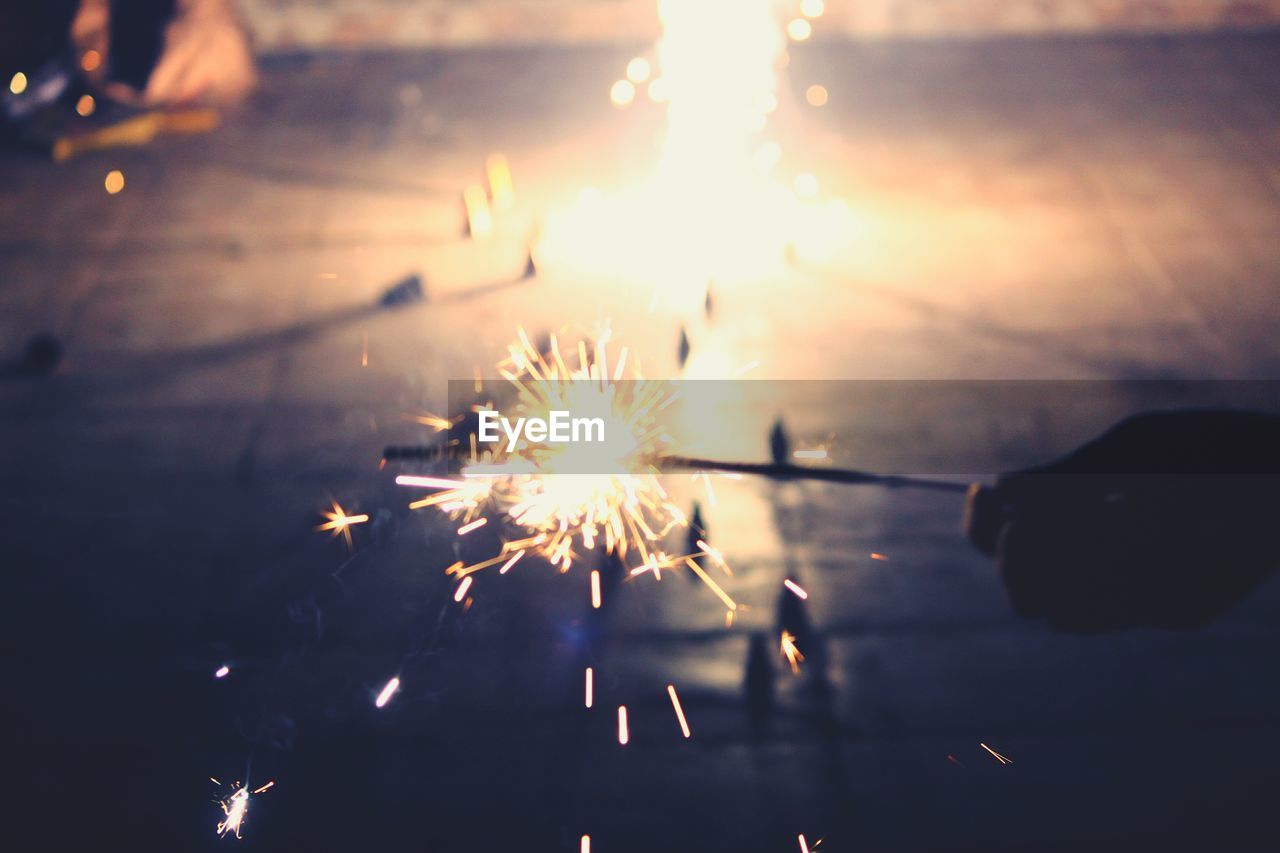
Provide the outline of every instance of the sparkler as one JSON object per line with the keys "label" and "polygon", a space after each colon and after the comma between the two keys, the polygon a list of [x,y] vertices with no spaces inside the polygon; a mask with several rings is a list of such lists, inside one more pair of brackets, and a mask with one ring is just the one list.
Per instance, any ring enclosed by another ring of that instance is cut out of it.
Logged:
{"label": "sparkler", "polygon": [[[238,840],[241,836],[241,832],[247,813],[251,796],[260,794],[274,786],[275,782],[271,781],[261,787],[250,791],[246,785],[235,783],[235,789],[232,794],[220,800],[219,804],[223,812],[224,819],[217,824],[217,833],[220,837],[232,832]],[[219,785],[223,784],[215,778],[210,780]]]}
{"label": "sparkler", "polygon": [[[496,565],[503,574],[526,554],[535,554],[565,573],[584,555],[598,551],[616,558],[632,576],[651,572],[658,581],[663,570],[689,568],[731,611],[738,605],[696,562],[705,557],[723,565],[723,557],[698,540],[699,552],[670,554],[662,543],[673,530],[690,527],[685,513],[671,501],[657,476],[661,459],[668,454],[670,438],[661,421],[661,413],[676,400],[671,386],[646,379],[626,347],[612,355],[607,331],[597,339],[562,348],[556,335],[552,335],[546,352],[539,352],[522,328],[498,369],[515,395],[515,415],[546,419],[555,411],[571,411],[603,419],[603,442],[546,443],[519,441],[501,458],[492,451],[480,453],[474,440],[459,478],[411,475],[397,476],[397,484],[431,490],[433,494],[408,504],[413,509],[434,507],[461,525],[456,532],[462,536],[497,516],[514,536],[506,539],[497,554],[472,564],[456,563],[445,571],[463,582],[455,599],[460,600],[473,573]],[[599,570],[591,571],[591,606],[602,606],[602,579]],[[428,418],[428,424],[448,423],[442,418]]]}
{"label": "sparkler", "polygon": [[987,744],[979,742],[979,746],[994,757],[1002,765],[1007,765],[1013,763],[1013,761],[990,747]]}
{"label": "sparkler", "polygon": [[691,737],[691,732],[688,724],[674,685],[668,684],[667,690],[680,726],[683,736],[687,739]]}

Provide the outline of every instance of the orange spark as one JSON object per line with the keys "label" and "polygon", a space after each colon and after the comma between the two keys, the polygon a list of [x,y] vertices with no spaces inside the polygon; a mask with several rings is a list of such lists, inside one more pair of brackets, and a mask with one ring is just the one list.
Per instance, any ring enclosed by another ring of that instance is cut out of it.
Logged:
{"label": "orange spark", "polygon": [[799,675],[800,671],[799,664],[805,660],[804,656],[795,644],[795,636],[789,632],[784,630],[781,635],[781,652],[787,659],[794,675]]}
{"label": "orange spark", "polygon": [[353,546],[350,530],[351,525],[368,522],[369,518],[368,514],[350,515],[334,500],[333,505],[333,512],[324,511],[320,514],[327,518],[327,522],[316,527],[316,531],[331,531],[334,536],[343,535],[349,548]]}
{"label": "orange spark", "polygon": [[990,754],[1003,765],[1011,764],[1013,761],[990,747],[986,744],[980,742],[979,746]]}

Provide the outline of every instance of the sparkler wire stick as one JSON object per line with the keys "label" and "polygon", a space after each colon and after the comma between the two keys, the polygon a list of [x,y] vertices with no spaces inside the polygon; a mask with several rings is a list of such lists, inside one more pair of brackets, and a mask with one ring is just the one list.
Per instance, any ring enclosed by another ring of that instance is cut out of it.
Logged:
{"label": "sparkler wire stick", "polygon": [[[850,485],[870,485],[888,488],[914,488],[965,494],[971,486],[967,483],[901,475],[885,475],[861,470],[844,468],[823,468],[781,463],[755,463],[680,456],[666,456],[661,459],[657,466],[661,471],[680,470],[703,471],[757,475],[780,480],[805,480],[829,482]],[[384,449],[383,456],[389,461],[427,461],[445,458],[451,450],[447,447],[437,446],[389,446]]]}
{"label": "sparkler wire stick", "polygon": [[890,488],[913,488],[966,494],[971,485],[967,483],[899,475],[884,475],[860,470],[843,468],[821,468],[782,463],[752,463],[677,456],[663,458],[659,466],[663,470],[681,469],[757,475],[779,480],[807,480],[831,482],[852,485],[872,485]]}

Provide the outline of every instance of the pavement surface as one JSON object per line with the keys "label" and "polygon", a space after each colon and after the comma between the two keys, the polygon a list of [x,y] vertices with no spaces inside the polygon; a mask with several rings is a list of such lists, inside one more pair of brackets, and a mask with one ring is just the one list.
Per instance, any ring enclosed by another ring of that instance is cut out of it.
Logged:
{"label": "pavement surface", "polygon": [[[595,851],[797,850],[799,834],[821,850],[1274,850],[1273,802],[1280,779],[1280,588],[1273,582],[1208,629],[1074,637],[1013,617],[993,568],[962,539],[954,494],[717,480],[715,505],[699,496],[712,538],[735,568],[725,586],[744,607],[731,628],[707,588],[677,575],[607,587],[603,610],[591,611],[584,566],[562,575],[531,560],[504,577],[478,575],[466,609],[441,569],[496,545],[482,530],[460,543],[444,518],[406,509],[408,496],[378,464],[383,446],[430,438],[408,415],[441,410],[448,382],[498,361],[520,323],[535,331],[610,321],[654,375],[674,375],[681,326],[692,343],[687,376],[709,378],[751,363],[772,396],[737,405],[724,456],[764,458],[768,425],[781,412],[798,442],[827,442],[840,463],[890,458],[905,445],[935,473],[958,454],[990,473],[1062,454],[1126,411],[1124,399],[1009,415],[976,399],[950,400],[948,419],[886,419],[851,402],[834,380],[1280,379],[1280,36],[1028,41],[798,48],[783,83],[784,174],[809,171],[849,210],[840,241],[796,249],[787,263],[717,282],[712,318],[661,298],[625,258],[577,257],[556,213],[636,181],[662,127],[656,107],[614,110],[606,94],[631,54],[611,49],[541,49],[272,59],[256,100],[211,135],[50,164],[13,152],[0,157],[0,346],[15,359],[36,332],[57,336],[66,358],[52,376],[6,370],[0,384],[7,756],[13,849],[196,850],[237,843],[217,836],[219,781],[276,785],[252,800],[240,845],[265,850],[575,851],[587,833]],[[751,634],[776,640],[774,612],[788,571],[804,583],[826,658],[795,677],[775,660],[778,709],[765,736],[749,727],[741,689]],[[484,242],[462,240],[461,192],[495,150],[510,157],[520,200]],[[313,529],[332,499],[373,519],[354,529],[354,549]],[[385,288],[416,271],[430,298],[395,310],[376,307]],[[676,684],[694,735],[682,739],[665,691]],[[519,279],[533,234],[546,238],[535,279]],[[800,92],[817,80],[832,93],[822,110],[805,107]],[[583,664],[596,670],[595,708],[582,709]],[[630,708],[631,743],[618,745],[614,707]],[[383,709],[373,699],[392,675],[403,685]],[[109,169],[127,178],[118,196],[102,190]]]}

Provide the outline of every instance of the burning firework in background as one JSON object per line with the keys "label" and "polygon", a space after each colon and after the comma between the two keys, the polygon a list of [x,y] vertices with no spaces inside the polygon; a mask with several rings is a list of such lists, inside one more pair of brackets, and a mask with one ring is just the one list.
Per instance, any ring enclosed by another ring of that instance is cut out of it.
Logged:
{"label": "burning firework in background", "polygon": [[[651,53],[633,58],[608,93],[618,109],[642,109],[647,102],[663,109],[665,121],[651,171],[637,176],[634,185],[606,194],[594,189],[582,191],[575,209],[550,216],[541,248],[549,255],[572,259],[573,264],[640,278],[655,286],[654,304],[665,301],[684,309],[703,299],[709,281],[758,276],[776,268],[800,246],[817,249],[842,239],[848,232],[848,208],[840,199],[821,200],[821,186],[815,174],[786,165],[780,131],[772,120],[784,105],[779,80],[789,61],[787,42],[807,39],[812,31],[810,20],[823,14],[822,4],[755,0],[662,0],[657,4],[663,35]],[[829,96],[824,86],[813,84],[804,96],[810,106],[824,106]]]}

